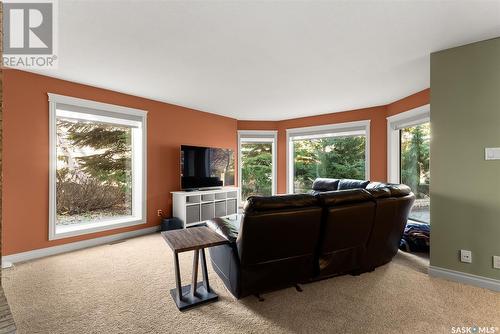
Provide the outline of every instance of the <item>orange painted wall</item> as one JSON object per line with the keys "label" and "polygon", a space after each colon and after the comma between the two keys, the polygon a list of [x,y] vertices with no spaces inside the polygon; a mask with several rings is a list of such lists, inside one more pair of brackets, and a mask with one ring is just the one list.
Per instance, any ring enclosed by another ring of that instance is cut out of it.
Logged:
{"label": "orange painted wall", "polygon": [[238,130],[278,130],[277,161],[278,161],[277,174],[277,189],[278,193],[286,193],[286,129],[293,128],[366,120],[370,120],[370,179],[373,181],[386,181],[387,177],[387,125],[386,118],[388,117],[429,103],[430,99],[430,90],[426,89],[399,100],[387,105],[343,112],[279,121],[238,121]]}
{"label": "orange painted wall", "polygon": [[[4,106],[3,159],[3,255],[21,252],[158,225],[160,221],[156,214],[156,209],[161,209],[170,215],[171,207],[170,191],[179,190],[179,148],[181,144],[188,144],[230,148],[236,151],[237,145],[237,121],[233,119],[97,88],[16,70],[4,70],[3,91]],[[48,114],[48,92],[148,110],[148,143],[147,224],[53,241],[48,241],[48,157],[49,151]]]}
{"label": "orange painted wall", "polygon": [[416,108],[430,103],[430,89],[426,89],[396,101],[388,105],[387,106],[387,116],[392,116],[396,114]]}

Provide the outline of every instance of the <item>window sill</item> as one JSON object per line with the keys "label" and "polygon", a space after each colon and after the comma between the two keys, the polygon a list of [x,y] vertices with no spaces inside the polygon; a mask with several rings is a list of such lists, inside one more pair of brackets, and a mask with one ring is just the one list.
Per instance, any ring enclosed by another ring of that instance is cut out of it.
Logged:
{"label": "window sill", "polygon": [[138,225],[147,223],[141,218],[128,216],[122,218],[96,221],[88,223],[71,225],[55,226],[55,231],[49,235],[49,240],[55,240],[70,237],[88,234],[120,228],[125,227]]}

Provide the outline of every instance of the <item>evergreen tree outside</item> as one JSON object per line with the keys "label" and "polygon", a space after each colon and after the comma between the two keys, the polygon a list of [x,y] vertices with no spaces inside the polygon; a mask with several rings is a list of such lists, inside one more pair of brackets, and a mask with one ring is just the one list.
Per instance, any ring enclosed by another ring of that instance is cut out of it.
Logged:
{"label": "evergreen tree outside", "polygon": [[248,197],[253,195],[268,196],[272,195],[272,143],[241,143],[241,160],[242,165],[241,170],[242,174],[241,178],[242,182],[241,188],[242,196],[242,201],[245,201]]}
{"label": "evergreen tree outside", "polygon": [[[346,136],[344,137],[332,137],[298,140],[294,141],[294,193],[304,193],[312,189],[312,182],[319,177],[365,179],[365,152],[366,138],[362,136]],[[272,143],[242,143],[241,148],[242,170],[242,201],[252,195],[268,196],[272,194]]]}
{"label": "evergreen tree outside", "polygon": [[400,169],[400,175],[401,183],[408,185],[416,196],[416,201],[410,214],[410,218],[424,222],[429,223],[430,201],[429,191],[430,177],[430,124],[427,123],[400,130]]}
{"label": "evergreen tree outside", "polygon": [[366,138],[363,136],[347,136],[345,137],[332,137],[297,140],[293,142],[294,154],[294,193],[304,193],[312,189],[312,184],[317,177],[365,179],[365,152]]}

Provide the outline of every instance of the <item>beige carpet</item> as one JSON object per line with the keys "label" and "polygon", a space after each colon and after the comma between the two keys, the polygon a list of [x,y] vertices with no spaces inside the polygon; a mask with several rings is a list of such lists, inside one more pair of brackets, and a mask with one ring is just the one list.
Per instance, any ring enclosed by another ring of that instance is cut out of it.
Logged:
{"label": "beige carpet", "polygon": [[[210,266],[209,270],[212,285],[220,297],[220,301],[181,313],[170,298],[169,291],[174,285],[172,254],[158,233],[111,245],[106,245],[24,263],[3,271],[3,285],[20,333],[259,333],[451,333],[451,326],[500,326],[500,293],[427,277],[427,260],[400,252],[392,263],[357,277],[344,276],[305,285],[302,294],[291,288],[264,295],[266,302],[260,302],[252,297],[237,301],[227,292]],[[192,253],[183,253],[180,258],[184,284],[189,283]]]}

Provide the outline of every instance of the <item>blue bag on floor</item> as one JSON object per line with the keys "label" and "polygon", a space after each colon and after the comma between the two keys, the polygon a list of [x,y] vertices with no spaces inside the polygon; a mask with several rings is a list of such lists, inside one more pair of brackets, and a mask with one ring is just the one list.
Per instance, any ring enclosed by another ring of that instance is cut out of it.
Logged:
{"label": "blue bag on floor", "polygon": [[426,224],[418,223],[408,222],[405,228],[402,239],[401,239],[399,248],[404,251],[409,252],[429,252],[430,240],[430,225]]}

